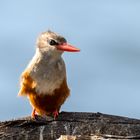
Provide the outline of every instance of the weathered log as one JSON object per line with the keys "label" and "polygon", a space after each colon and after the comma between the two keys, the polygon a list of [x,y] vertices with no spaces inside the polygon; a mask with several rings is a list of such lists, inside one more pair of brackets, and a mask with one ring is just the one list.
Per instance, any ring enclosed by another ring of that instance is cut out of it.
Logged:
{"label": "weathered log", "polygon": [[120,139],[140,139],[140,120],[136,119],[132,119],[125,117],[116,116],[103,114],[99,113],[90,113],[66,112],[62,112],[56,120],[52,119],[54,118],[49,117],[45,119],[38,117],[37,120],[34,120],[29,117],[20,118],[20,119],[13,120],[2,122],[0,122],[0,139],[3,140],[7,140],[11,139],[16,140],[55,140],[59,138],[60,140],[64,139],[66,140],[69,139],[74,140],[101,139],[113,139],[111,140]]}

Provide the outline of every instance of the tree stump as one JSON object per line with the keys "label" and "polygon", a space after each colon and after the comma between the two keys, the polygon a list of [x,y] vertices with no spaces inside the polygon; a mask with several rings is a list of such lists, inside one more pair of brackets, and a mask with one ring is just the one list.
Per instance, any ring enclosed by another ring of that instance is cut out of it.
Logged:
{"label": "tree stump", "polygon": [[39,117],[35,120],[30,117],[24,117],[19,119],[2,122],[0,122],[0,139],[3,140],[57,140],[55,139],[64,140],[97,140],[95,139],[102,140],[108,139],[111,140],[115,140],[122,139],[120,140],[136,139],[140,139],[140,120],[136,119],[133,119],[125,117],[116,116],[99,113],[92,113],[72,112],[61,112],[59,116],[55,121],[52,117],[43,118]]}

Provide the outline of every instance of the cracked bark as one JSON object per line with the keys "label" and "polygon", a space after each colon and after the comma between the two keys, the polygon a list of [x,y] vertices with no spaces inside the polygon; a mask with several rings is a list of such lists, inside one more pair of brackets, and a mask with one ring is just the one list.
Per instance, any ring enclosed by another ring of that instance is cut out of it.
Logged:
{"label": "cracked bark", "polygon": [[29,117],[20,118],[20,119],[13,120],[2,122],[0,122],[0,139],[3,140],[54,140],[58,139],[61,140],[65,139],[66,140],[75,140],[102,139],[108,139],[112,140],[121,139],[140,139],[140,120],[136,119],[133,119],[125,117],[116,116],[98,113],[94,113],[68,112],[62,112],[56,120],[52,120],[54,119],[49,117],[45,119],[39,118],[37,119],[39,120],[34,120]]}

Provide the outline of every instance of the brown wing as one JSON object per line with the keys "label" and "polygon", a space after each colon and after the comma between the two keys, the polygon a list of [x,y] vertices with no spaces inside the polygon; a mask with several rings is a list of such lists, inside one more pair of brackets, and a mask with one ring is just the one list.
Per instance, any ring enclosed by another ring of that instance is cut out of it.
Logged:
{"label": "brown wing", "polygon": [[29,73],[30,72],[26,71],[22,73],[21,77],[20,86],[20,90],[18,94],[18,96],[26,96],[31,93],[34,93],[35,91],[36,84],[33,80],[29,74]]}

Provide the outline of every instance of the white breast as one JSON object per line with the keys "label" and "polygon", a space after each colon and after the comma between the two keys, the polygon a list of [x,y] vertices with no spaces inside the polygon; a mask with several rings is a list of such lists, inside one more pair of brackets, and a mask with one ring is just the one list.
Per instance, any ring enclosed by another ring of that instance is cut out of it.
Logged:
{"label": "white breast", "polygon": [[37,84],[36,88],[36,92],[39,94],[53,94],[53,91],[58,88],[59,88],[63,81],[66,75],[65,65],[63,60],[61,56],[57,58],[53,58],[49,55],[44,57],[39,53],[37,52],[32,60],[28,66],[28,69],[30,69],[30,75],[32,78]]}

